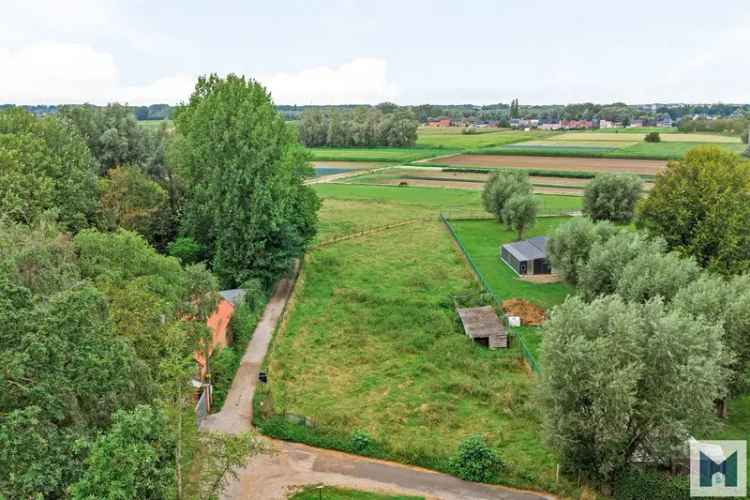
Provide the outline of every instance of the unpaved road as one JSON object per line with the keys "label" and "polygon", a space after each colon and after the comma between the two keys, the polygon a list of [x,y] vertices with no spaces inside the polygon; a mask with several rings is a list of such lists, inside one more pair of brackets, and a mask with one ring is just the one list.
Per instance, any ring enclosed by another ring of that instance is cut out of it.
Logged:
{"label": "unpaved road", "polygon": [[[272,454],[252,457],[244,468],[238,472],[238,480],[232,481],[223,494],[224,499],[249,499],[266,500],[285,499],[295,487],[313,484],[323,484],[389,493],[419,495],[431,499],[459,500],[472,499],[535,500],[552,497],[490,485],[466,482],[452,476],[418,468],[280,441],[267,439],[276,452]],[[202,424],[201,429],[229,433],[240,433],[251,429],[252,401],[258,373],[277,323],[293,290],[294,279],[282,279],[277,285],[248,346],[221,411],[206,418]]]}

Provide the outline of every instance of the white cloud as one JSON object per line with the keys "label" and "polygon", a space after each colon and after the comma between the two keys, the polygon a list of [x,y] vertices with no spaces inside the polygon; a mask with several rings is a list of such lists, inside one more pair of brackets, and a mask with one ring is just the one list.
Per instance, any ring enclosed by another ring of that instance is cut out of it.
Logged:
{"label": "white cloud", "polygon": [[126,86],[122,84],[117,64],[111,55],[84,45],[74,44],[44,43],[16,49],[0,48],[0,102],[22,104],[53,104],[84,103],[105,104],[109,102],[126,102],[134,105],[158,103],[177,103],[188,98],[197,79],[191,75],[181,74],[163,77],[144,85]]}
{"label": "white cloud", "polygon": [[348,63],[337,66],[322,66],[305,69],[291,73],[279,73],[258,78],[271,91],[274,101],[279,104],[336,104],[365,103],[374,104],[389,100],[395,100],[399,94],[399,88],[387,79],[387,64],[385,60],[374,58],[358,58]]}
{"label": "white cloud", "polygon": [[116,84],[118,77],[118,69],[111,55],[99,52],[85,45],[44,43],[16,49],[0,48],[0,95],[0,102],[27,103],[61,103],[99,100],[105,96],[106,90],[111,88]]}

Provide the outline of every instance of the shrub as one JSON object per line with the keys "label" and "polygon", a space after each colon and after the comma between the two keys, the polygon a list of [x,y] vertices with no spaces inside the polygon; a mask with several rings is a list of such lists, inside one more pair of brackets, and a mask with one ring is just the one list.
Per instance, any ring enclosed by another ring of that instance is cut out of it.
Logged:
{"label": "shrub", "polygon": [[614,486],[614,499],[619,500],[640,500],[646,498],[654,500],[678,500],[689,498],[690,490],[688,477],[683,475],[671,475],[667,473],[653,470],[642,470],[635,469],[618,474]]}
{"label": "shrub", "polygon": [[356,430],[352,432],[351,441],[351,447],[355,452],[360,453],[364,452],[370,447],[371,443],[371,438],[367,432]]}
{"label": "shrub", "polygon": [[183,236],[176,239],[167,245],[167,251],[168,255],[178,258],[184,265],[193,264],[201,261],[204,254],[204,248],[192,238]]}
{"label": "shrub", "polygon": [[455,475],[465,480],[480,482],[489,482],[496,478],[503,466],[502,461],[496,452],[488,446],[482,437],[477,434],[466,439],[459,444],[457,452],[450,460],[451,469]]}
{"label": "shrub", "polygon": [[644,138],[645,142],[653,143],[657,143],[661,142],[660,134],[657,132],[650,132]]}
{"label": "shrub", "polygon": [[215,412],[221,410],[232,383],[235,374],[239,366],[241,356],[231,347],[226,347],[212,354],[211,359],[211,371],[213,390],[213,397],[212,408]]}
{"label": "shrub", "polygon": [[243,301],[251,310],[257,310],[260,305],[264,302],[267,295],[266,289],[260,279],[254,278],[242,283],[240,287],[246,291]]}
{"label": "shrub", "polygon": [[464,127],[461,132],[464,135],[474,135],[478,133],[477,129],[473,127]]}

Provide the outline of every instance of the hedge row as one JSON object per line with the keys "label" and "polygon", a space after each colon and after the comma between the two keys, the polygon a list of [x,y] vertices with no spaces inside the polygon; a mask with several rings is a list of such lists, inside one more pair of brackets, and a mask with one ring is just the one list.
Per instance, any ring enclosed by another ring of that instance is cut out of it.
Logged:
{"label": "hedge row", "polygon": [[688,475],[674,475],[654,470],[644,470],[635,469],[619,475],[614,484],[614,499],[619,500],[641,500],[645,499],[656,500],[682,500],[690,497],[690,488]]}

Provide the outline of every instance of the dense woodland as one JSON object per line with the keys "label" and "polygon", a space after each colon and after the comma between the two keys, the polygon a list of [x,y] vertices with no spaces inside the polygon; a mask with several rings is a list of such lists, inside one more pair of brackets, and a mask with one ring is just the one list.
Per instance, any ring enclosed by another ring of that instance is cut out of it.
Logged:
{"label": "dense woodland", "polygon": [[358,107],[352,110],[342,111],[335,108],[327,109],[311,108],[304,111],[298,124],[300,140],[308,147],[330,146],[335,147],[348,147],[352,146],[365,147],[387,146],[394,147],[407,147],[416,145],[418,122],[409,110],[392,106],[379,106],[377,107]]}
{"label": "dense woodland", "polygon": [[223,474],[258,449],[253,439],[197,433],[191,379],[197,373],[192,354],[208,345],[206,320],[216,307],[219,288],[246,284],[253,294],[242,308],[262,302],[270,284],[291,265],[315,233],[319,203],[314,192],[301,183],[310,172],[303,147],[275,109],[266,90],[256,82],[231,75],[224,80],[214,76],[200,79],[188,104],[175,111],[175,129],[145,130],[126,106],[62,107],[56,114],[39,118],[19,107],[0,112],[0,349],[3,360],[0,392],[0,498],[209,498],[221,488]]}

